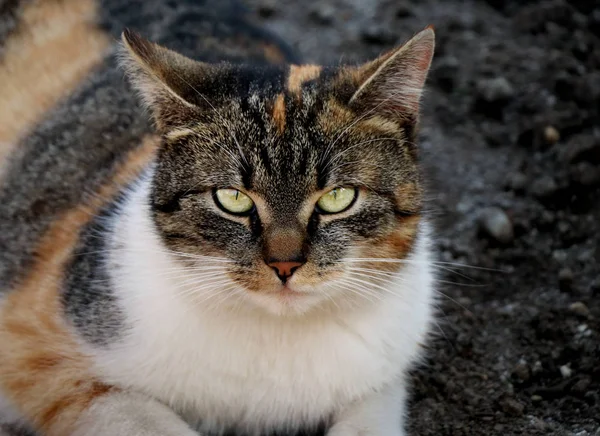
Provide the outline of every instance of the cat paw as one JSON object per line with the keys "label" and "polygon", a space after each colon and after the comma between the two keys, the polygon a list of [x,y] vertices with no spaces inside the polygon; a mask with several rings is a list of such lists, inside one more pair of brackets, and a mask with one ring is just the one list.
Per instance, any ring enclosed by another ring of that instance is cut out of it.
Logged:
{"label": "cat paw", "polygon": [[400,429],[393,429],[395,430],[358,426],[347,423],[339,423],[335,425],[327,432],[326,436],[405,436],[405,433]]}

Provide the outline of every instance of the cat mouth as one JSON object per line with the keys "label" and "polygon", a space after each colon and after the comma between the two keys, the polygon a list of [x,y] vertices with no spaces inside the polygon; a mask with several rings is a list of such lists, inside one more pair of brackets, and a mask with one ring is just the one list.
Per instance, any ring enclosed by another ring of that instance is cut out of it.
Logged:
{"label": "cat mouth", "polygon": [[278,289],[276,293],[279,298],[287,300],[292,299],[300,298],[305,296],[308,295],[304,292],[299,291],[294,289],[288,284],[284,284]]}

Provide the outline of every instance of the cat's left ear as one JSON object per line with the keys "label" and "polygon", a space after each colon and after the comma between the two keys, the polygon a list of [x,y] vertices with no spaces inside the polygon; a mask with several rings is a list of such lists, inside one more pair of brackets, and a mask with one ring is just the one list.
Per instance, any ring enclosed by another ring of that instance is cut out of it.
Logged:
{"label": "cat's left ear", "polygon": [[356,108],[361,112],[370,111],[375,115],[381,115],[395,119],[416,120],[419,110],[419,104],[434,52],[435,36],[432,27],[428,27],[416,35],[402,46],[387,53],[375,60],[360,67],[354,72],[354,76],[358,77],[359,87],[350,100],[349,105]]}
{"label": "cat's left ear", "polygon": [[136,33],[126,29],[122,35],[121,64],[125,69],[132,83],[140,94],[145,104],[151,112],[159,129],[166,127],[184,123],[187,115],[198,110],[198,93],[197,88],[211,73],[211,66],[191,59],[145,39]]}

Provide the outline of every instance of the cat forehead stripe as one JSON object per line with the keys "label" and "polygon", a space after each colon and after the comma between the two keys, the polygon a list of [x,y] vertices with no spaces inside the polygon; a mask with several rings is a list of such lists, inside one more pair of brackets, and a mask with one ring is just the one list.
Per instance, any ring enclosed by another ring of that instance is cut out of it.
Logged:
{"label": "cat forehead stripe", "polygon": [[300,91],[302,84],[308,81],[313,80],[320,76],[323,67],[316,65],[292,65],[291,64],[286,88],[289,92],[293,93],[297,93]]}
{"label": "cat forehead stripe", "polygon": [[279,134],[283,134],[285,129],[286,121],[285,100],[284,93],[280,93],[275,99],[273,107],[273,115],[272,113],[274,124]]}

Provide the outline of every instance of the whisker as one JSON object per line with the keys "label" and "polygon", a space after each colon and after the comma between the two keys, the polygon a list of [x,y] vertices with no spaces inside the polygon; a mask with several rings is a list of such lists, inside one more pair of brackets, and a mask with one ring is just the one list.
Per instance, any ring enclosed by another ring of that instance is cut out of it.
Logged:
{"label": "whisker", "polygon": [[154,275],[158,277],[171,277],[175,278],[180,275],[191,276],[206,272],[207,273],[215,274],[219,272],[226,273],[226,271],[223,267],[219,266],[207,266],[205,267],[200,267],[192,269],[182,268],[177,269],[177,268],[172,269],[168,269],[155,274]]}
{"label": "whisker", "polygon": [[[393,264],[416,265],[420,265],[431,266],[437,269],[446,271],[459,276],[465,279],[473,282],[475,279],[450,267],[444,265],[451,265],[451,263],[446,263],[431,261],[417,261],[406,259],[397,259],[375,258],[348,258],[343,260],[343,262],[352,263],[366,262],[367,263],[388,263]],[[480,267],[472,267],[472,269],[485,270],[499,272],[505,272],[498,270],[487,269]],[[469,267],[467,264],[465,267]]]}
{"label": "whisker", "polygon": [[469,283],[465,283],[450,281],[443,280],[439,279],[435,279],[436,283],[448,284],[460,287],[473,288],[482,288],[489,287],[489,285],[487,284],[480,284],[476,283],[476,284]]}
{"label": "whisker", "polygon": [[422,264],[445,265],[456,266],[456,267],[496,272],[508,273],[508,271],[497,269],[477,266],[459,263],[450,262],[434,261],[417,261],[409,259],[380,258],[343,258],[342,261],[347,262],[381,262],[415,264]]}
{"label": "whisker", "polygon": [[[371,284],[370,283],[359,280],[350,277],[346,277],[342,279],[341,280],[341,281],[345,281],[346,284],[350,285],[354,288],[362,290],[362,291],[367,293],[371,296],[377,298],[378,301],[382,301],[382,297],[375,292],[374,291],[374,290],[367,286],[368,285]],[[364,283],[368,284],[367,285],[362,284]]]}
{"label": "whisker", "polygon": [[351,276],[347,278],[350,279],[357,281],[358,283],[362,283],[368,286],[372,286],[385,292],[389,292],[390,290],[380,285],[373,283],[354,277]]}
{"label": "whisker", "polygon": [[231,281],[230,279],[222,277],[217,280],[208,281],[208,279],[213,278],[210,276],[205,276],[201,277],[195,277],[176,284],[171,290],[176,290],[184,288],[187,286],[200,285],[200,287],[211,285],[218,285],[230,283]]}
{"label": "whisker", "polygon": [[341,280],[339,280],[339,283],[343,286],[343,290],[345,291],[349,291],[358,296],[372,303],[376,303],[374,302],[378,301],[373,299],[374,295],[372,293],[368,292],[367,293],[368,289],[367,289],[362,288],[363,292],[360,292],[359,290],[355,288],[355,284]]}
{"label": "whisker", "polygon": [[144,254],[148,253],[167,254],[172,255],[177,257],[181,257],[190,258],[196,260],[201,260],[209,262],[215,262],[230,263],[235,262],[230,259],[212,256],[198,255],[187,253],[179,252],[171,250],[152,250],[142,249],[120,248],[109,248],[103,250],[85,251],[87,252],[78,253],[79,256],[93,254],[102,254],[118,252],[133,253],[144,253]]}
{"label": "whisker", "polygon": [[455,299],[446,294],[438,289],[435,291],[464,310],[472,316],[474,317],[475,316],[472,311],[459,302]]}

